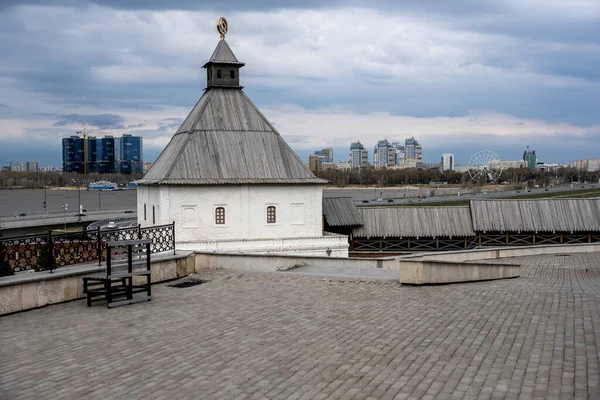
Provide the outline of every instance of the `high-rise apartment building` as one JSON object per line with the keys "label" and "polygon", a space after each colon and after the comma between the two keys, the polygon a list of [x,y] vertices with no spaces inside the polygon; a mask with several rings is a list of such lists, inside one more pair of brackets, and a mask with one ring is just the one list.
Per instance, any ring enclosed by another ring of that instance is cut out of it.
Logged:
{"label": "high-rise apartment building", "polygon": [[133,136],[129,134],[124,134],[120,140],[120,146],[121,148],[119,160],[119,170],[121,174],[143,173],[142,146],[142,138],[138,136]]}
{"label": "high-rise apartment building", "polygon": [[320,157],[321,158],[321,162],[333,162],[333,149],[331,148],[323,148],[322,150],[316,151],[315,150],[314,155],[316,155]]}
{"label": "high-rise apartment building", "polygon": [[34,161],[22,161],[20,162],[10,162],[8,169],[13,172],[38,172],[39,170],[39,166],[38,162]]}
{"label": "high-rise apartment building", "polygon": [[62,139],[62,143],[63,169],[64,172],[70,172],[83,173],[83,163],[84,159],[83,152],[84,154],[83,145],[83,139],[78,136],[70,136],[70,137]]}
{"label": "high-rise apartment building", "polygon": [[368,150],[366,150],[359,140],[358,142],[351,143],[350,148],[350,164],[351,168],[364,168],[368,167],[369,163],[368,158]]}
{"label": "high-rise apartment building", "polygon": [[392,142],[392,145],[394,149],[395,159],[395,165],[397,166],[401,166],[405,164],[405,149],[403,145],[399,142]]}
{"label": "high-rise apartment building", "polygon": [[584,170],[590,172],[595,172],[600,170],[600,160],[598,159],[581,159],[583,160],[579,160],[571,161],[568,165],[568,167],[573,168]]}
{"label": "high-rise apartment building", "polygon": [[115,154],[115,148],[118,148],[118,143],[119,142],[115,143],[115,138],[111,136],[105,136],[104,138],[97,140],[96,144],[97,152],[97,172],[102,174],[111,173],[118,173],[117,168]]}
{"label": "high-rise apartment building", "polygon": [[85,172],[90,173],[120,173],[124,174],[139,173],[143,173],[142,138],[138,136],[134,136],[125,134],[122,138],[116,138],[112,136],[106,136],[100,139],[93,136],[87,137],[84,150],[84,139],[78,136],[72,136],[67,138],[63,138],[63,171],[70,172],[84,173],[84,162],[85,164]]}
{"label": "high-rise apartment building", "polygon": [[441,158],[440,168],[442,172],[447,171],[454,171],[455,167],[455,161],[454,154],[450,153],[442,153]]}
{"label": "high-rise apartment building", "polygon": [[322,170],[335,169],[335,164],[333,161],[333,148],[324,148],[321,150],[315,151],[313,154],[309,155],[309,161],[308,165],[310,170],[313,172],[317,172]]}
{"label": "high-rise apartment building", "polygon": [[97,138],[94,136],[87,136],[86,141],[86,152],[85,156],[86,160],[86,173],[98,173],[97,154]]}
{"label": "high-rise apartment building", "polygon": [[419,167],[422,163],[422,147],[414,137],[406,138],[404,147],[405,153],[405,162],[413,161]]}
{"label": "high-rise apartment building", "polygon": [[525,167],[529,169],[536,169],[537,165],[537,157],[535,151],[536,150],[530,151],[528,145],[526,149],[524,152],[523,156],[523,160],[525,163]]}
{"label": "high-rise apartment building", "polygon": [[318,172],[320,170],[321,158],[316,154],[310,154],[308,158],[308,165],[310,170],[314,173]]}
{"label": "high-rise apartment building", "polygon": [[395,149],[391,143],[386,139],[380,140],[374,148],[374,164],[375,168],[389,167],[396,165],[396,154]]}

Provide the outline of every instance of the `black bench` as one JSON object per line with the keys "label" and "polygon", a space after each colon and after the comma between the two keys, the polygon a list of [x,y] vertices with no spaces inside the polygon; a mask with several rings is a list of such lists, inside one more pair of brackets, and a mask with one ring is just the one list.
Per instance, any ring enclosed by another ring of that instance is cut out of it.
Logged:
{"label": "black bench", "polygon": [[151,300],[151,274],[150,253],[151,239],[144,239],[140,240],[134,240],[110,242],[106,243],[106,274],[83,277],[83,291],[87,296],[87,307],[91,306],[96,297],[102,297],[106,299],[107,308]]}

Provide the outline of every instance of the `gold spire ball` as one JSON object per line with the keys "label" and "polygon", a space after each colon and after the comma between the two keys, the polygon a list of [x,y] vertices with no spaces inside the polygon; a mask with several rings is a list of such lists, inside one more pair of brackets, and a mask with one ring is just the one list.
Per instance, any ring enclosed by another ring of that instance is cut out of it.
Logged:
{"label": "gold spire ball", "polygon": [[217,29],[220,34],[221,41],[222,40],[224,40],[225,36],[226,32],[227,33],[228,26],[227,19],[226,21],[225,17],[220,17],[217,21]]}

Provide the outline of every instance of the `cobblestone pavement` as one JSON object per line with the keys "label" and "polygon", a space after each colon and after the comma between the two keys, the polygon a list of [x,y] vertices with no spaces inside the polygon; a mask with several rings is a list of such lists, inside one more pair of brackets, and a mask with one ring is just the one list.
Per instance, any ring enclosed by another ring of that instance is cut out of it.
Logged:
{"label": "cobblestone pavement", "polygon": [[286,275],[324,276],[363,280],[378,280],[399,281],[399,273],[398,269],[371,268],[341,267],[336,267],[330,266],[326,267],[312,266],[303,266],[284,271]]}
{"label": "cobblestone pavement", "polygon": [[100,305],[87,309],[83,300],[0,318],[0,399],[241,399],[329,399],[478,398],[485,399],[516,398],[600,398],[599,364],[600,318],[600,254],[563,256],[538,256],[504,260],[524,264],[523,276],[519,279],[442,286],[410,287],[387,281],[367,281],[278,274],[246,274],[224,271],[208,271],[200,275],[211,282],[183,289],[160,285],[153,288],[154,301],[108,310]]}

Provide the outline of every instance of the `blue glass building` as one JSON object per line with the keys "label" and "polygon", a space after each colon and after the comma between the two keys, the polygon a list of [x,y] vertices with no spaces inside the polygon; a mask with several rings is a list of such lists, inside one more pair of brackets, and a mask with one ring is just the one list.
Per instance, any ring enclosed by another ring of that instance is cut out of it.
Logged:
{"label": "blue glass building", "polygon": [[120,154],[120,172],[124,174],[139,173],[143,173],[142,139],[142,137],[125,134],[121,139],[120,145],[121,149]]}
{"label": "blue glass building", "polygon": [[83,138],[76,136],[72,136],[67,138],[63,138],[63,171],[70,172],[84,173],[84,157],[85,159],[87,173],[99,173],[103,174],[112,173],[132,174],[133,173],[143,173],[143,164],[142,141],[142,137],[125,134],[122,138],[117,138],[110,136],[106,136],[100,139],[93,136],[88,137],[86,141],[86,150],[84,155],[83,146]]}
{"label": "blue glass building", "polygon": [[83,147],[83,139],[77,136],[70,136],[70,137],[62,139],[63,163],[63,171],[68,172],[84,173],[83,162],[84,154]]}

